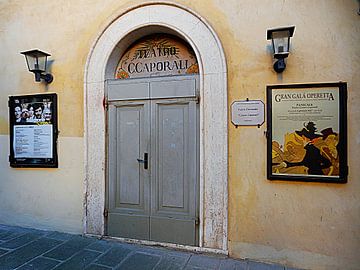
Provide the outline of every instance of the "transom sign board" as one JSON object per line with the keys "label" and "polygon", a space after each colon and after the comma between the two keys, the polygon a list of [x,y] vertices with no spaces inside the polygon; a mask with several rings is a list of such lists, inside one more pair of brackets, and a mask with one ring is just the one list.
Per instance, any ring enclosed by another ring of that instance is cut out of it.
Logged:
{"label": "transom sign board", "polygon": [[198,65],[195,54],[191,47],[184,41],[174,36],[162,34],[153,34],[145,37],[137,41],[128,48],[121,58],[116,69],[115,78],[120,79],[134,78],[158,76],[178,75],[185,74],[195,74],[199,73]]}

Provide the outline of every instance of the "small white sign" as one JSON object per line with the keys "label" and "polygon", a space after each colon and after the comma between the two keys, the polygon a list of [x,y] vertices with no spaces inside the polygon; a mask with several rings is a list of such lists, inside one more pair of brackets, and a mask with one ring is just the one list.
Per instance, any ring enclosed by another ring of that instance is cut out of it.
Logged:
{"label": "small white sign", "polygon": [[261,126],[264,122],[264,106],[265,108],[264,103],[260,100],[248,100],[244,101],[237,101],[233,102],[231,106],[232,122],[235,126]]}

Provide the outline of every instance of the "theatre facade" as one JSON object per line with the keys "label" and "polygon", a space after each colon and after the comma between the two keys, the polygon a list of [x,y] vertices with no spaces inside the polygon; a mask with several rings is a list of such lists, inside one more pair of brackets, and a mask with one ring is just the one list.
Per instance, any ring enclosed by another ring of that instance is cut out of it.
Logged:
{"label": "theatre facade", "polygon": [[358,1],[319,1],[313,2],[277,1],[113,1],[15,1],[3,1],[0,5],[1,46],[0,137],[0,224],[109,237],[123,241],[229,255],[234,258],[245,258],[309,269],[359,269],[360,229],[360,174],[357,168],[360,139],[360,76],[360,21]]}

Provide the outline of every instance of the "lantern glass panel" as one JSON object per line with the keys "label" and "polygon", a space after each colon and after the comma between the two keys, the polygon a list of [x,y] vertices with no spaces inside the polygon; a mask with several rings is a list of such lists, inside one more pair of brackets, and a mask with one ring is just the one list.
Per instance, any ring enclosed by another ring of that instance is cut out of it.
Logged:
{"label": "lantern glass panel", "polygon": [[38,59],[38,66],[39,70],[41,70],[43,72],[47,71],[46,70],[47,56],[39,56]]}
{"label": "lantern glass panel", "polygon": [[32,56],[28,55],[26,55],[26,59],[28,66],[29,71],[34,71],[36,66],[37,61],[37,57]]}
{"label": "lantern glass panel", "polygon": [[25,56],[29,71],[38,73],[45,72],[46,70],[46,68],[47,56],[51,56],[50,55],[44,52],[37,50],[31,50],[29,51],[25,51],[20,53],[24,55],[26,55]]}
{"label": "lantern glass panel", "polygon": [[33,71],[38,71],[45,72],[46,70],[46,56],[28,55],[26,55],[26,58],[29,70],[30,71],[35,72]]}
{"label": "lantern glass panel", "polygon": [[272,33],[272,35],[274,46],[274,54],[285,54],[289,52],[289,39],[290,33],[287,29],[287,31],[276,31]]}

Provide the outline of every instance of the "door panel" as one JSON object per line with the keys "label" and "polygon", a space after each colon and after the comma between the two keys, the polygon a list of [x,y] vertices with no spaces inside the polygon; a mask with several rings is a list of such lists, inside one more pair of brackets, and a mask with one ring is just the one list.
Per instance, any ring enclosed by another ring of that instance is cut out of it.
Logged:
{"label": "door panel", "polygon": [[171,98],[192,97],[196,97],[196,81],[194,77],[180,77],[176,80],[172,79],[174,80],[168,81],[170,80],[155,81],[150,83],[150,99],[163,98]]}
{"label": "door panel", "polygon": [[118,213],[114,214],[115,213],[109,213],[108,222],[108,235],[113,236],[135,239],[150,240],[149,235],[149,231],[150,223],[149,216],[137,215],[122,214]]}
{"label": "door panel", "polygon": [[195,220],[188,220],[171,218],[163,217],[150,217],[151,226],[152,228],[150,232],[150,240],[161,242],[174,243],[185,245],[196,245],[196,241]]}
{"label": "door panel", "polygon": [[171,235],[171,231],[182,232],[182,239],[195,239],[196,202],[197,186],[197,172],[196,168],[197,164],[196,115],[196,104],[194,100],[188,99],[170,99],[168,100],[153,100],[151,106],[151,118],[152,123],[151,132],[152,136],[151,141],[152,164],[151,177],[151,200],[150,239],[156,241],[172,242],[172,240],[165,241],[164,237],[168,234],[166,230],[171,229],[168,235]]}
{"label": "door panel", "polygon": [[120,161],[117,165],[116,197],[116,203],[115,207],[122,207],[144,209],[144,186],[141,167],[140,166],[136,159],[142,156],[142,152],[140,151],[141,145],[141,140],[144,136],[143,123],[144,113],[142,104],[137,106],[129,106],[117,107],[117,130],[116,134],[117,140],[116,158]]}
{"label": "door panel", "polygon": [[119,236],[123,237],[148,239],[149,229],[150,190],[149,183],[149,175],[142,164],[136,160],[141,159],[148,148],[149,128],[149,104],[146,100],[145,102],[131,102],[126,103],[116,102],[109,105],[109,191],[109,200],[108,233],[114,236]]}
{"label": "door panel", "polygon": [[124,81],[118,80],[109,80],[107,86],[107,92],[108,100],[112,101],[119,100],[129,100],[148,99],[149,97],[149,83],[142,80],[138,80],[133,82]]}
{"label": "door panel", "polygon": [[187,146],[186,135],[185,137],[187,123],[185,123],[188,115],[188,111],[186,105],[182,104],[155,104],[158,106],[156,115],[158,122],[157,132],[158,140],[156,141],[158,153],[158,158],[156,162],[158,170],[158,189],[159,194],[158,203],[159,208],[164,207],[184,208],[186,199],[184,198],[187,187],[187,182],[185,178],[184,172],[186,164],[184,160],[184,153],[183,148]]}

